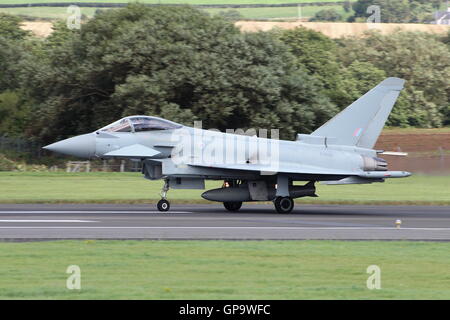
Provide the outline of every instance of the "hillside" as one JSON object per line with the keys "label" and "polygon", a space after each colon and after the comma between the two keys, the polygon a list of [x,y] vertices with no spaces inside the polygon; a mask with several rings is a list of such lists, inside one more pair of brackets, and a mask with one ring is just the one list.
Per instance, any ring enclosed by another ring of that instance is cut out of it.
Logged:
{"label": "hillside", "polygon": [[295,22],[278,22],[256,21],[238,21],[236,24],[242,31],[247,32],[267,31],[274,28],[287,29],[293,29],[301,26],[321,32],[332,38],[338,38],[348,36],[358,36],[369,30],[379,30],[381,33],[386,34],[392,33],[398,30],[405,31],[418,31],[439,34],[448,32],[450,30],[450,26],[442,25],[420,24],[397,24],[379,23],[375,24],[359,23],[338,23],[316,22],[303,22],[299,21]]}
{"label": "hillside", "polygon": [[437,173],[441,174],[450,172],[450,131],[448,128],[438,129],[413,129],[390,129],[384,130],[377,143],[375,149],[379,150],[408,152],[410,156],[406,157],[388,156],[384,155],[381,157],[388,161],[390,170],[404,170],[416,173]]}
{"label": "hillside", "polygon": [[376,148],[377,149],[393,151],[402,151],[414,153],[439,153],[439,150],[450,150],[450,130],[445,128],[443,129],[391,129],[384,130],[377,143]]}
{"label": "hillside", "polygon": [[23,22],[22,25],[22,29],[30,31],[36,36],[39,37],[44,37],[44,38],[48,36],[52,33],[53,29],[52,28],[53,24],[51,22],[45,21],[39,21],[35,22]]}
{"label": "hillside", "polygon": [[[301,26],[321,32],[332,38],[336,38],[348,36],[359,36],[370,30],[378,30],[384,34],[392,33],[398,30],[407,31],[418,31],[439,34],[445,34],[450,30],[450,26],[440,25],[410,24],[377,24],[355,23],[335,23],[313,22],[278,22],[256,21],[239,21],[235,23],[242,31],[247,32],[267,31],[274,28],[291,29]],[[45,37],[52,33],[52,23],[47,21],[38,21],[34,22],[27,22],[23,23],[23,29],[29,30],[39,37]]]}

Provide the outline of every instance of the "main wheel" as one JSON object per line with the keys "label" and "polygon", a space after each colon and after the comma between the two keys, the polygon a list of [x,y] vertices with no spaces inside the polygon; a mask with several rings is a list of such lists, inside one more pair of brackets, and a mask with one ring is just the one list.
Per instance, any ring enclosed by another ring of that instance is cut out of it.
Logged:
{"label": "main wheel", "polygon": [[226,209],[233,212],[237,211],[241,208],[242,204],[242,202],[224,202],[223,204]]}
{"label": "main wheel", "polygon": [[294,206],[294,200],[290,197],[277,197],[274,202],[275,208],[278,213],[289,213],[293,210]]}
{"label": "main wheel", "polygon": [[158,210],[164,212],[169,211],[170,207],[170,202],[165,199],[160,199],[162,200],[158,201],[157,206]]}

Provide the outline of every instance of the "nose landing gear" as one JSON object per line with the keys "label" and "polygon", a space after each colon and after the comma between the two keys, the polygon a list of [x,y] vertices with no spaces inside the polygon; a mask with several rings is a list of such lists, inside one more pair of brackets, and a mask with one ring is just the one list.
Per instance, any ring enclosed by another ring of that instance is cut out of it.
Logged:
{"label": "nose landing gear", "polygon": [[167,193],[169,189],[169,181],[170,180],[166,179],[164,185],[162,189],[161,194],[162,199],[158,201],[157,205],[157,209],[162,212],[166,212],[169,211],[170,207],[170,203],[166,198]]}
{"label": "nose landing gear", "polygon": [[162,199],[158,201],[157,206],[158,210],[162,212],[164,212],[169,211],[170,207],[170,203],[169,201],[165,199]]}

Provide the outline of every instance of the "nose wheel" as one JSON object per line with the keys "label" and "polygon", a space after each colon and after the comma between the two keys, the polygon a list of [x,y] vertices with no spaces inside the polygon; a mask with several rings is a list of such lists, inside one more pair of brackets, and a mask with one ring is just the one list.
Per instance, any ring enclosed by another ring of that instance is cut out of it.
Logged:
{"label": "nose wheel", "polygon": [[166,179],[164,185],[162,189],[161,194],[162,199],[158,201],[157,205],[157,209],[162,212],[166,212],[169,211],[170,207],[170,202],[166,199],[167,193],[169,189],[169,180]]}
{"label": "nose wheel", "polygon": [[157,206],[158,210],[162,212],[165,212],[169,211],[170,207],[170,203],[169,201],[165,199],[162,199],[158,201]]}

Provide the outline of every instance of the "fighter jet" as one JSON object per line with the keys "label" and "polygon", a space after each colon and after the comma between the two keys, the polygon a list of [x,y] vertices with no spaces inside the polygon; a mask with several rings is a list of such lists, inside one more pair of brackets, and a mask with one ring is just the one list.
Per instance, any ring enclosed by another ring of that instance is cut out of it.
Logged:
{"label": "fighter jet", "polygon": [[205,130],[195,125],[190,127],[157,117],[142,115],[128,116],[93,132],[77,136],[48,145],[45,149],[82,158],[119,159],[131,159],[141,162],[144,177],[151,180],[164,179],[160,200],[157,205],[158,211],[167,211],[171,208],[167,196],[168,189],[205,189],[205,180],[223,180],[223,187],[203,192],[202,197],[207,200],[221,202],[228,211],[239,211],[243,202],[258,201],[273,201],[276,211],[280,213],[289,213],[294,209],[294,198],[307,197],[317,197],[315,184],[319,182],[331,185],[380,183],[389,178],[410,177],[410,172],[388,170],[387,162],[378,156],[382,154],[396,154],[373,149],[385,123],[404,85],[404,80],[397,78],[387,78],[367,93],[310,134],[298,134],[295,141],[280,140],[273,137],[240,134],[235,132],[220,132],[216,130]]}

